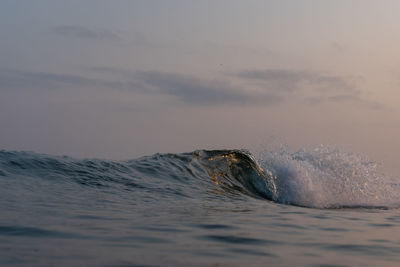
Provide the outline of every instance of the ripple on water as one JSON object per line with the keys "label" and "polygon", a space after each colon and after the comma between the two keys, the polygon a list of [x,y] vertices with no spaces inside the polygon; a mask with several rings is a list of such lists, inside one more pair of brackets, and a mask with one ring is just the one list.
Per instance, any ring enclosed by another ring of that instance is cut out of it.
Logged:
{"label": "ripple on water", "polygon": [[214,241],[232,244],[254,245],[276,245],[282,243],[274,240],[259,239],[257,238],[245,237],[229,235],[206,235],[201,237],[201,238],[205,238]]}
{"label": "ripple on water", "polygon": [[57,231],[51,230],[46,230],[38,228],[33,227],[13,226],[0,226],[0,235],[7,236],[33,237],[48,238],[87,238],[83,236],[75,234]]}
{"label": "ripple on water", "polygon": [[231,225],[217,224],[198,224],[194,226],[197,226],[195,227],[206,229],[212,230],[213,229],[232,229],[237,228]]}
{"label": "ripple on water", "polygon": [[382,255],[391,256],[398,255],[400,252],[400,248],[396,247],[392,247],[374,244],[374,245],[352,244],[336,244],[334,245],[325,245],[324,248],[328,250],[332,250],[338,252],[343,252],[349,254],[360,254],[364,256],[384,256]]}

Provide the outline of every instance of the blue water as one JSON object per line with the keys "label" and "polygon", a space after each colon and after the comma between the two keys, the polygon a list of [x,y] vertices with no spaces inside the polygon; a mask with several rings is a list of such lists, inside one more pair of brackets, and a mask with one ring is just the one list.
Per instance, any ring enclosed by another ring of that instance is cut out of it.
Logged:
{"label": "blue water", "polygon": [[400,185],[379,171],[376,164],[360,156],[330,148],[320,147],[314,149],[289,152],[283,149],[274,151],[266,150],[255,157],[246,151],[234,150],[197,151],[179,154],[160,154],[127,161],[116,161],[93,159],[78,159],[25,152],[0,151],[0,266],[244,266],[398,266],[400,262],[400,197]]}

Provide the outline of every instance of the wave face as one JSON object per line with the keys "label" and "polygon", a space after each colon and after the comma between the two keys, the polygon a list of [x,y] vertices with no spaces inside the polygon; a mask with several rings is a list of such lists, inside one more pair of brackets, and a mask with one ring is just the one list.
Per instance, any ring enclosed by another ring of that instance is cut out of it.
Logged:
{"label": "wave face", "polygon": [[0,177],[27,177],[44,180],[72,182],[80,186],[108,188],[114,190],[150,192],[164,197],[191,198],[206,196],[219,196],[237,199],[252,198],[263,199],[279,203],[314,208],[353,208],[357,207],[374,208],[391,208],[399,206],[398,186],[377,171],[376,164],[354,154],[342,152],[336,149],[322,147],[311,150],[303,150],[293,153],[282,150],[273,152],[264,151],[257,160],[246,150],[198,150],[191,153],[171,154],[160,154],[127,161],[111,161],[95,159],[78,160],[73,158],[43,155],[30,152],[20,152],[0,151]]}

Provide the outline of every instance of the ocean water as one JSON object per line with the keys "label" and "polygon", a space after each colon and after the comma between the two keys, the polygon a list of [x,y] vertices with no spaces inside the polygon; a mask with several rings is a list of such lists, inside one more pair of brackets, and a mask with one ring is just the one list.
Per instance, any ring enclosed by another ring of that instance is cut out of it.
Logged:
{"label": "ocean water", "polygon": [[255,156],[244,150],[202,150],[179,154],[159,154],[126,161],[115,161],[95,159],[78,159],[25,152],[0,151],[0,266],[383,266],[398,266],[400,262],[400,184],[380,172],[375,163],[361,156],[326,147],[290,152],[284,149],[272,151],[267,150]]}

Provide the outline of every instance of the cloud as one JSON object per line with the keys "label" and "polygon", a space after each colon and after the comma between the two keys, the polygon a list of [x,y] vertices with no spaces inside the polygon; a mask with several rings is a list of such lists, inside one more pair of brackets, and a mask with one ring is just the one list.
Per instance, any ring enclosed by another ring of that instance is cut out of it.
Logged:
{"label": "cloud", "polygon": [[64,89],[73,88],[77,89],[84,88],[106,88],[119,90],[129,92],[137,92],[149,94],[161,94],[173,96],[185,103],[197,105],[223,105],[227,104],[240,105],[252,104],[263,105],[268,105],[280,102],[281,98],[273,94],[264,93],[262,94],[245,90],[240,87],[234,86],[227,82],[214,80],[210,81],[200,79],[190,75],[150,71],[144,71],[130,72],[118,69],[97,67],[92,70],[99,72],[108,72],[111,74],[119,74],[122,81],[107,79],[90,78],[79,75],[59,74],[44,72],[38,72],[4,69],[0,69],[0,89],[19,90],[25,90],[29,89],[44,90]]}
{"label": "cloud", "polygon": [[190,104],[205,105],[235,104],[244,105],[250,104],[261,105],[271,105],[282,101],[281,97],[273,93],[261,93],[248,90],[236,85],[232,85],[228,80],[209,80],[201,79],[195,76],[176,73],[152,71],[141,71],[131,72],[123,69],[110,67],[92,67],[91,71],[98,73],[115,75],[129,80],[131,84],[135,84],[135,87],[131,87],[125,86],[124,90],[131,90],[149,93],[170,95],[176,97],[182,102]]}
{"label": "cloud", "polygon": [[243,71],[238,73],[237,76],[242,78],[255,80],[272,81],[279,81],[298,82],[302,80],[307,79],[310,77],[310,73],[303,71],[296,71],[280,69],[268,69],[266,70],[259,70]]}
{"label": "cloud", "polygon": [[196,78],[192,76],[179,74],[158,72],[138,72],[133,76],[144,84],[161,93],[176,96],[184,102],[194,104],[203,104],[207,105],[222,104],[272,104],[280,101],[280,98],[272,94],[264,94],[260,95],[247,91],[242,88],[236,87],[227,82],[221,81],[209,81]]}
{"label": "cloud", "polygon": [[[192,75],[152,71],[131,71],[108,67],[96,67],[91,69],[95,73],[102,73],[101,78],[80,75],[62,74],[4,69],[0,69],[0,89],[27,90],[27,89],[46,90],[94,88],[100,88],[153,95],[166,95],[173,96],[181,102],[192,105],[250,105],[267,106],[292,101],[302,102],[311,105],[320,104],[324,102],[337,103],[348,103],[362,105],[375,109],[382,108],[381,104],[363,98],[361,91],[354,87],[343,78],[335,76],[320,75],[312,72],[283,70],[251,71],[241,72],[236,76],[247,82],[237,82],[233,83],[229,79],[213,80],[202,79]],[[257,81],[256,85],[245,83]]]}
{"label": "cloud", "polygon": [[132,71],[129,71],[119,68],[104,66],[95,66],[97,67],[92,67],[88,68],[89,71],[101,73],[115,74],[120,75],[120,74],[125,75],[131,75],[132,73]]}
{"label": "cloud", "polygon": [[109,30],[101,28],[91,29],[86,27],[74,25],[60,25],[62,26],[57,26],[52,28],[51,31],[52,33],[69,37],[73,37],[82,39],[101,40],[113,40],[113,41],[122,39],[117,34]]}
{"label": "cloud", "polygon": [[354,89],[345,78],[338,76],[333,76],[325,75],[314,72],[299,70],[300,71],[283,69],[268,69],[266,70],[256,70],[239,72],[234,76],[250,81],[255,81],[263,84],[264,85],[272,85],[266,88],[266,89],[283,91],[281,90],[292,91],[301,89],[305,85],[315,87],[322,90],[336,89],[354,90]]}
{"label": "cloud", "polygon": [[78,87],[94,87],[98,86],[112,88],[122,88],[124,85],[120,82],[98,79],[93,79],[85,77],[78,75],[60,74],[45,72],[40,72],[24,71],[8,69],[0,69],[0,89],[55,89],[71,87],[73,88]]}
{"label": "cloud", "polygon": [[237,73],[236,76],[242,79],[253,82],[262,83],[262,87],[264,90],[275,91],[281,91],[292,92],[297,90],[298,84],[305,80],[309,79],[309,74],[305,72],[285,70],[275,69],[270,69],[268,70],[259,70],[245,71]]}
{"label": "cloud", "polygon": [[258,70],[244,71],[234,74],[238,78],[257,86],[263,90],[276,93],[288,98],[303,98],[304,101],[312,105],[318,104],[324,102],[330,102],[335,103],[344,102],[364,105],[376,109],[381,108],[384,106],[376,102],[364,99],[362,92],[354,85],[353,78],[331,75],[316,72],[300,70],[276,69],[269,69],[265,70]]}
{"label": "cloud", "polygon": [[344,94],[340,95],[336,95],[330,96],[326,99],[324,100],[327,100],[331,102],[349,102],[355,104],[359,104],[364,105],[376,110],[384,108],[384,105],[380,103],[375,101],[371,101],[360,97],[355,95],[347,94],[348,95]]}

